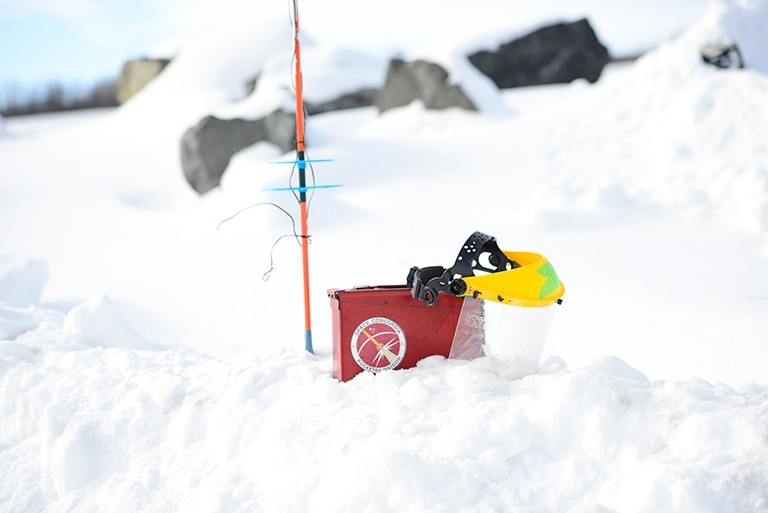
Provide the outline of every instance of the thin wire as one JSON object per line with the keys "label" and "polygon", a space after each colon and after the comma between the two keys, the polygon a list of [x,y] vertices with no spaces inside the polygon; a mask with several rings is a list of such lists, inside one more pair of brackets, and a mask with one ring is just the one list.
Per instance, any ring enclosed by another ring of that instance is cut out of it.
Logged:
{"label": "thin wire", "polygon": [[217,231],[225,223],[233,219],[240,214],[246,210],[259,206],[268,205],[273,206],[281,211],[288,216],[291,221],[293,235],[296,239],[299,245],[301,245],[300,239],[304,237],[297,232],[295,220],[291,214],[277,204],[270,202],[261,202],[243,208],[239,210],[231,216],[221,221],[217,226]]}
{"label": "thin wire", "polygon": [[[288,186],[297,202],[300,203],[300,197],[295,189],[299,186],[294,187],[293,183],[293,179],[295,175],[296,168],[296,164],[294,164],[288,179]],[[311,178],[309,186],[314,187],[316,186],[316,178],[314,168],[311,162],[308,163],[308,168],[310,172],[310,178]],[[307,212],[308,218],[311,204],[316,190],[313,188],[309,190],[309,197],[307,201]],[[305,160],[311,160],[305,147]]]}
{"label": "thin wire", "polygon": [[[268,270],[264,273],[262,277],[263,281],[268,281],[274,268],[274,251],[278,243],[283,239],[287,237],[294,237],[297,235],[295,234],[285,234],[281,236],[274,242],[270,251],[270,266]],[[312,243],[311,239],[307,235],[308,243]]]}
{"label": "thin wire", "polygon": [[294,29],[295,31],[294,13],[295,15],[296,6],[296,2],[294,1],[289,1],[288,4],[288,15],[289,21],[291,25]]}
{"label": "thin wire", "polygon": [[305,236],[298,234],[296,228],[295,220],[291,214],[277,204],[270,202],[260,202],[241,209],[231,216],[221,221],[217,227],[217,232],[221,226],[221,225],[231,220],[246,210],[257,206],[268,205],[277,208],[288,216],[291,221],[292,227],[292,234],[284,234],[277,238],[270,249],[270,264],[269,268],[262,276],[263,281],[268,281],[274,268],[274,251],[278,243],[283,239],[287,237],[294,237],[301,248],[302,243],[299,239],[306,238],[308,243],[312,242],[309,235]]}
{"label": "thin wire", "polygon": [[[297,0],[292,0],[293,8],[293,12],[289,14],[289,18],[291,23],[293,35],[294,39],[298,39],[298,32],[296,22],[298,15],[298,9]],[[295,93],[296,87],[293,71],[295,67],[295,63],[297,55],[295,44],[294,46],[291,60],[290,71],[289,75],[291,78],[291,85]]]}
{"label": "thin wire", "polygon": [[[301,239],[306,238],[308,243],[312,243],[310,235],[301,235],[297,232],[295,220],[291,214],[279,205],[271,202],[260,202],[240,209],[231,216],[221,221],[217,226],[217,232],[223,224],[233,219],[246,210],[253,208],[257,206],[268,205],[275,207],[289,217],[292,227],[292,234],[284,234],[277,238],[270,249],[270,267],[262,276],[263,281],[268,281],[274,268],[274,252],[277,245],[280,241],[287,237],[293,237],[301,247],[302,246]],[[298,4],[297,0],[292,0],[292,12],[289,5],[289,20],[291,24],[294,38],[298,39],[298,29],[297,25],[298,13]],[[291,78],[291,85],[296,95],[296,84],[293,70],[296,63],[297,55],[295,45],[291,61],[291,71],[289,75]],[[296,164],[294,164],[289,177],[289,187],[292,187],[292,181],[295,174]],[[315,185],[315,178],[314,171],[310,162],[310,168],[312,179],[312,184]],[[300,199],[296,191],[291,191],[298,203]],[[314,193],[313,189],[310,196],[310,203]],[[306,110],[302,107],[306,116]],[[306,208],[309,209],[309,201]],[[306,156],[304,160],[309,160]],[[301,73],[300,67],[298,72]]]}
{"label": "thin wire", "polygon": [[[307,217],[309,220],[310,207],[315,193],[315,189],[310,189],[310,193],[309,197],[307,201]],[[310,171],[311,181],[311,186],[316,186],[316,181],[315,174],[313,166],[311,162],[309,162],[308,167]],[[311,158],[305,148],[305,160],[311,161]]]}
{"label": "thin wire", "polygon": [[288,181],[288,185],[297,203],[300,204],[300,198],[297,192],[294,187],[293,182],[293,178],[295,174],[297,167],[298,166],[294,163],[291,170]]}
{"label": "thin wire", "polygon": [[[291,78],[291,85],[295,96],[297,85],[295,79],[294,71],[297,55],[295,45],[291,61],[291,66],[289,75]],[[293,8],[293,12],[291,17],[291,21],[293,28],[294,37],[298,39],[298,28],[295,23],[298,17],[298,0],[292,0]],[[308,115],[307,110],[304,106],[302,101],[302,108],[304,115],[302,118],[302,133],[305,133],[306,123],[306,119]],[[296,169],[295,163],[290,173],[288,183],[289,188],[293,188],[293,181]],[[309,166],[312,178],[312,186],[316,185],[314,170],[310,162]],[[291,192],[299,205],[301,202],[299,195],[295,190]],[[301,141],[304,147],[304,159],[309,160],[305,141]],[[308,210],[315,191],[312,188],[307,206]],[[300,67],[297,74],[302,75],[302,71]]]}

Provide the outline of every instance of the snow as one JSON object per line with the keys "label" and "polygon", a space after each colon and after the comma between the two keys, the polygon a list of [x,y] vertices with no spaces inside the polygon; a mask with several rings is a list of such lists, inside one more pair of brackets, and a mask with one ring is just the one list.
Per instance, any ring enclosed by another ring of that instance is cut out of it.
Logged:
{"label": "snow", "polygon": [[346,384],[331,379],[326,359],[286,351],[261,356],[246,362],[223,362],[178,348],[160,351],[58,348],[58,334],[36,339],[48,348],[35,355],[17,359],[6,371],[2,389],[4,454],[3,473],[17,478],[2,481],[0,492],[14,510],[185,511],[246,511],[274,509],[289,511],[508,511],[762,511],[766,508],[765,389],[744,394],[699,380],[651,382],[619,360],[600,360],[579,371],[541,370],[520,380],[501,363],[486,358],[469,362],[429,358],[417,368],[378,375],[365,374]]}
{"label": "snow", "polygon": [[[182,47],[174,63],[138,96],[119,109],[7,119],[0,147],[0,463],[0,512],[63,511],[311,511],[758,512],[768,511],[768,375],[768,291],[768,123],[765,19],[768,1],[713,0],[695,23],[634,63],[611,66],[598,81],[496,92],[457,56],[459,49],[478,43],[477,19],[468,17],[466,37],[433,54],[482,105],[481,113],[428,110],[418,103],[383,113],[366,108],[309,117],[310,157],[335,159],[315,166],[318,183],[343,183],[345,187],[317,192],[310,206],[310,263],[315,355],[304,353],[299,246],[290,237],[275,245],[269,281],[271,244],[291,230],[291,219],[265,202],[276,202],[298,217],[292,198],[262,191],[287,183],[286,168],[268,163],[289,157],[265,143],[236,154],[219,188],[200,198],[188,188],[179,166],[179,136],[204,115],[253,117],[290,102],[290,24],[267,17],[245,31],[241,22]],[[567,288],[537,366],[521,366],[499,355],[469,361],[431,356],[412,369],[361,375],[343,384],[332,378],[329,288],[403,283],[411,266],[450,265],[464,239],[476,229],[496,236],[502,249],[538,251],[551,261]],[[388,58],[337,44],[322,30],[302,44],[306,93],[318,100],[382,80]],[[700,63],[698,48],[727,35],[741,46],[748,68],[722,71]],[[510,28],[574,14],[562,5],[562,12],[537,12],[538,19],[518,20]],[[245,98],[244,83],[261,73],[259,91]],[[489,40],[499,33],[500,16],[487,16]],[[425,45],[407,55],[430,55]]]}
{"label": "snow", "polygon": [[46,262],[38,260],[21,260],[17,258],[4,257],[0,259],[0,300],[9,305],[23,307],[38,303],[48,278]]}
{"label": "snow", "polygon": [[746,0],[732,0],[721,2],[711,8],[708,17],[704,23],[711,33],[717,35],[716,42],[721,43],[736,43],[745,61],[746,67],[766,73],[768,72],[768,58],[764,51],[764,25],[768,18],[768,7],[765,3]]}
{"label": "snow", "polygon": [[93,347],[116,347],[130,349],[153,349],[155,346],[146,340],[121,318],[113,302],[109,297],[102,295],[94,297],[72,309],[65,317],[62,328],[63,333],[83,344]]}

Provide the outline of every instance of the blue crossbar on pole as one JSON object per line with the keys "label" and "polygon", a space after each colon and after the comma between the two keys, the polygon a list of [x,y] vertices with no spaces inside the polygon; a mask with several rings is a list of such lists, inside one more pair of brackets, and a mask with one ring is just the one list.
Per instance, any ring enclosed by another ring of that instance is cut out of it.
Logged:
{"label": "blue crossbar on pole", "polygon": [[341,187],[344,186],[340,184],[338,185],[321,185],[309,186],[291,187],[287,187],[271,188],[263,189],[263,191],[293,191],[306,192],[313,189],[324,189]]}
{"label": "blue crossbar on pole", "polygon": [[332,162],[335,160],[333,159],[313,159],[309,160],[299,159],[301,160],[281,161],[273,161],[269,164],[295,164],[304,165],[308,163]]}

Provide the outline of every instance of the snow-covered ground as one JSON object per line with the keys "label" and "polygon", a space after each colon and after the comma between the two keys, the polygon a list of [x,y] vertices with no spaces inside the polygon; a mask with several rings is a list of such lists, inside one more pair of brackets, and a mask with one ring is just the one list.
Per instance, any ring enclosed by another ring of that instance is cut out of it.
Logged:
{"label": "snow-covered ground", "polygon": [[[274,269],[265,283],[273,242],[291,231],[291,221],[275,207],[257,206],[218,226],[243,207],[272,200],[298,216],[293,198],[262,190],[287,184],[287,170],[268,162],[285,157],[267,143],[253,146],[234,157],[219,188],[200,198],[185,183],[179,161],[179,135],[206,114],[254,116],[290,101],[290,27],[263,21],[263,30],[228,30],[186,46],[165,73],[133,100],[118,110],[6,119],[0,137],[0,471],[0,512],[73,511],[510,511],[583,513],[768,511],[768,339],[768,116],[767,1],[715,0],[691,27],[634,63],[611,66],[595,86],[583,82],[494,93],[483,80],[460,67],[449,47],[433,54],[461,76],[485,111],[427,111],[418,103],[380,115],[369,107],[309,118],[310,156],[335,160],[314,166],[319,183],[343,183],[345,187],[316,193],[310,213],[314,355],[304,354],[300,249],[288,238],[274,248]],[[463,241],[476,229],[496,236],[502,249],[540,251],[553,263],[566,288],[537,372],[530,374],[492,357],[467,362],[431,357],[416,367],[337,383],[331,376],[331,321],[326,289],[404,282],[411,265],[450,265]],[[387,60],[380,55],[320,43],[303,51],[308,98],[381,81]],[[698,49],[729,34],[743,49],[747,70],[720,70],[701,64]],[[261,71],[261,90],[243,99],[242,84]],[[477,42],[477,28],[454,40],[457,48]]]}

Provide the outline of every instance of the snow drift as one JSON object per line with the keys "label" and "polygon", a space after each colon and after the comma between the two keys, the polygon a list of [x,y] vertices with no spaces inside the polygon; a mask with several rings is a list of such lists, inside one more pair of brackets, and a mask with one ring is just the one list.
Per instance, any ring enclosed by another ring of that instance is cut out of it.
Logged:
{"label": "snow drift", "polygon": [[364,374],[345,384],[332,380],[327,358],[283,352],[267,354],[245,363],[226,363],[180,348],[158,351],[59,346],[63,334],[53,331],[27,343],[32,352],[4,355],[0,392],[4,449],[0,465],[6,478],[0,485],[0,498],[11,511],[155,511],[168,508],[192,512],[299,511],[470,511],[605,512],[698,511],[715,513],[737,507],[740,512],[765,511],[768,405],[765,388],[743,392],[697,380],[689,382],[652,382],[616,358],[599,359],[581,370],[565,371],[555,358],[534,374],[518,380],[503,363],[489,359],[466,362],[429,358],[414,369],[377,375]]}

